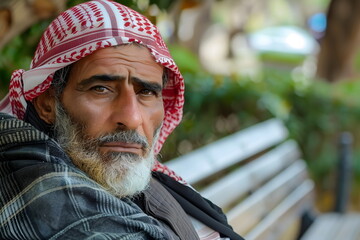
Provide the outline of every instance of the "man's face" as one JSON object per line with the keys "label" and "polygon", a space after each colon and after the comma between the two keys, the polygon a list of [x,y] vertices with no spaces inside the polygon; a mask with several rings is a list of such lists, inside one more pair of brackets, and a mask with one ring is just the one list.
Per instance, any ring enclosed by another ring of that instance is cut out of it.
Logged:
{"label": "man's face", "polygon": [[71,70],[67,84],[57,104],[56,109],[55,125],[60,143],[68,153],[75,164],[92,178],[106,187],[115,194],[122,197],[135,194],[145,188],[150,178],[150,172],[154,159],[153,149],[160,129],[164,114],[162,95],[162,84],[163,67],[155,62],[147,48],[136,45],[125,45],[114,48],[107,48],[97,51],[74,64]]}
{"label": "man's face", "polygon": [[[164,111],[162,95],[162,83],[163,67],[157,64],[147,48],[136,45],[125,45],[114,48],[107,48],[99,50],[76,63],[71,70],[68,82],[61,97],[61,102],[64,108],[74,121],[82,123],[84,127],[84,131],[89,138],[95,138],[107,133],[111,133],[118,129],[125,130],[134,130],[142,136],[146,138],[151,147],[154,144],[153,139],[155,130],[160,127],[162,121],[164,116]],[[101,153],[114,152],[124,152],[133,153],[144,157],[146,153],[139,144],[127,144],[120,142],[109,142],[98,147]]]}

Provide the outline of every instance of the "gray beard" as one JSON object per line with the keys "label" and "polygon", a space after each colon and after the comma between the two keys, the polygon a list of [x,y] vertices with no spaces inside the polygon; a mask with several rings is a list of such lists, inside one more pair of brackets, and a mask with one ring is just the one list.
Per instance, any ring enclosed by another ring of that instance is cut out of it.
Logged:
{"label": "gray beard", "polygon": [[[103,186],[109,192],[118,197],[131,197],[146,189],[149,183],[151,176],[151,170],[155,162],[154,148],[155,144],[151,148],[146,139],[135,131],[127,130],[119,130],[113,133],[102,136],[95,139],[91,139],[84,134],[86,125],[73,121],[62,106],[60,102],[56,99],[56,118],[54,126],[57,137],[57,141],[69,156],[74,164],[91,178]],[[104,154],[99,152],[99,144],[112,141],[130,142],[141,144],[145,153],[145,157],[130,153],[115,152]],[[156,143],[159,136],[160,128],[155,131],[154,141]]]}

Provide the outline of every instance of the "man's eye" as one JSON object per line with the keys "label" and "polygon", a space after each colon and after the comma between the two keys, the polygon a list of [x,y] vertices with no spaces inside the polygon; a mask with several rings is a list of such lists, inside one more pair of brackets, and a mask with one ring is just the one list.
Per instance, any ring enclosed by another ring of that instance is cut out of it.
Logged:
{"label": "man's eye", "polygon": [[94,86],[89,89],[98,93],[105,93],[109,91],[110,90],[106,87],[102,86]]}
{"label": "man's eye", "polygon": [[141,95],[148,96],[156,96],[158,95],[157,92],[156,92],[152,90],[146,89],[144,89],[139,92]]}

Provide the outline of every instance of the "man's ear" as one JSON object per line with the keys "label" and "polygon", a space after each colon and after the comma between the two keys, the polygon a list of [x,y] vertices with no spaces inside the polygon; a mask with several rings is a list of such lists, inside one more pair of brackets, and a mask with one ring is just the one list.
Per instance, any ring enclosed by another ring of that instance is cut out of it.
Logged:
{"label": "man's ear", "polygon": [[33,104],[40,118],[49,124],[53,124],[55,121],[55,95],[54,91],[50,86],[50,88],[40,95],[33,100]]}

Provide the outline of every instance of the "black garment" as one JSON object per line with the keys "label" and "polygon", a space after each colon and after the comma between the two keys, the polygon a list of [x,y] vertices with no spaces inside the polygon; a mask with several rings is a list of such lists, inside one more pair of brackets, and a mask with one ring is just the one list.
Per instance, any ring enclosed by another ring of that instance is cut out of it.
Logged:
{"label": "black garment", "polygon": [[164,224],[164,228],[170,228],[180,239],[185,240],[199,240],[199,237],[189,217],[182,208],[179,204],[161,183],[159,183],[157,179],[153,178],[152,177],[149,187],[138,196],[134,201],[136,203],[140,206],[145,213],[155,218]]}
{"label": "black garment", "polygon": [[164,174],[157,172],[153,172],[153,177],[157,179],[170,193],[179,203],[186,213],[198,220],[207,226],[220,233],[221,237],[227,237],[233,240],[243,240],[243,238],[233,231],[231,226],[227,222],[226,216],[223,213],[221,209],[210,201],[204,198],[198,193],[192,189],[176,181],[170,177]]}

